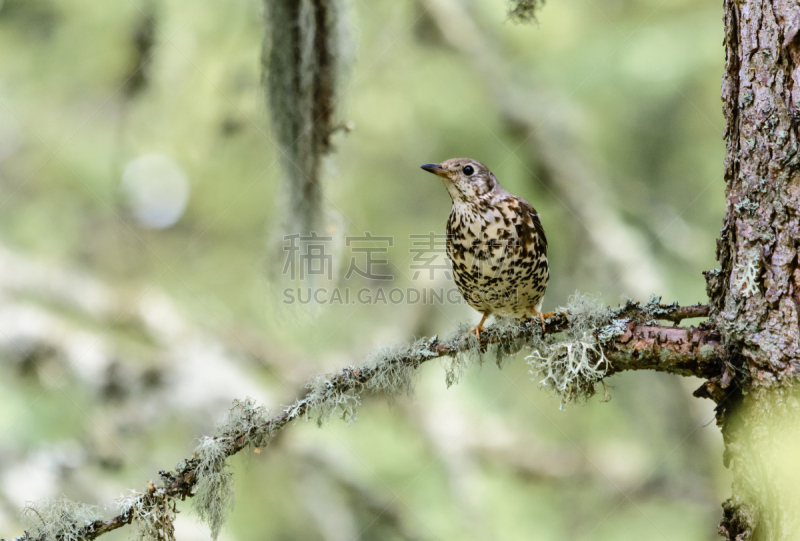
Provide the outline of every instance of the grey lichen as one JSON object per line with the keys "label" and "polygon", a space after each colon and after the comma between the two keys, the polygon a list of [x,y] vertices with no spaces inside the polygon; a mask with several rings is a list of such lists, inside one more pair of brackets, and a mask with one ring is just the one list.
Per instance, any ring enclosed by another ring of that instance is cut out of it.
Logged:
{"label": "grey lichen", "polygon": [[744,215],[752,216],[758,208],[759,206],[758,202],[754,201],[747,197],[744,197],[735,204],[734,208],[737,214],[746,214]]}
{"label": "grey lichen", "polygon": [[567,306],[562,310],[569,314],[569,329],[574,333],[584,334],[584,332],[591,331],[609,324],[615,315],[614,310],[606,306],[597,295],[582,294],[577,292],[568,299]]}
{"label": "grey lichen", "polygon": [[217,538],[232,506],[234,496],[233,475],[226,461],[227,451],[234,443],[232,437],[205,437],[195,451],[199,462],[194,472],[198,479],[195,500],[195,509],[200,519],[208,524],[213,540]]}
{"label": "grey lichen", "polygon": [[315,375],[306,385],[309,391],[305,398],[290,407],[287,411],[304,404],[306,408],[304,417],[313,419],[320,425],[335,415],[348,422],[355,422],[358,405],[360,407],[362,393],[366,391],[383,393],[390,396],[400,394],[413,394],[417,366],[435,354],[426,350],[427,341],[418,341],[411,344],[399,344],[382,347],[374,351],[362,365],[348,367],[336,373]]}
{"label": "grey lichen", "polygon": [[80,529],[102,518],[101,509],[98,507],[61,498],[62,499],[47,499],[31,503],[21,512],[21,520],[30,537],[42,540],[77,541],[80,537]]}
{"label": "grey lichen", "polygon": [[561,400],[562,408],[568,403],[579,403],[595,395],[595,384],[604,377],[608,369],[608,361],[598,340],[590,331],[583,334],[552,345],[545,349],[535,351],[527,358],[533,374],[543,378],[540,382],[543,387],[555,393]]}
{"label": "grey lichen", "polygon": [[544,0],[511,0],[508,11],[508,18],[514,22],[519,23],[528,23],[536,21],[538,12],[541,9],[545,2]]}
{"label": "grey lichen", "polygon": [[733,291],[737,293],[742,298],[748,298],[759,293],[759,286],[758,282],[760,270],[760,251],[755,247],[741,252],[734,268],[734,275],[731,286]]}
{"label": "grey lichen", "polygon": [[[356,411],[361,402],[361,394],[357,386],[343,385],[328,374],[319,374],[307,383],[308,394],[305,399],[308,404],[304,418],[314,418],[320,426],[338,412],[339,416],[348,423],[356,420]],[[347,372],[357,377],[360,371],[357,367],[348,367]]]}
{"label": "grey lichen", "polygon": [[360,368],[371,376],[364,385],[368,391],[385,393],[389,395],[404,394],[413,395],[416,374],[414,364],[404,362],[405,359],[417,357],[418,362],[424,358],[424,354],[420,355],[418,351],[425,348],[425,341],[417,341],[411,344],[398,344],[380,348],[370,355],[366,362]]}
{"label": "grey lichen", "polygon": [[570,314],[568,328],[558,337],[547,335],[531,342],[533,353],[526,358],[533,374],[539,380],[541,385],[552,392],[561,399],[562,409],[566,404],[583,402],[595,394],[595,386],[607,374],[609,363],[603,349],[603,343],[622,333],[622,325],[614,320],[614,311],[603,305],[597,297],[577,294],[571,297],[565,310]]}
{"label": "grey lichen", "polygon": [[236,400],[223,421],[217,426],[214,437],[203,437],[194,454],[198,462],[194,469],[197,480],[197,486],[195,498],[195,509],[200,519],[208,524],[213,538],[217,538],[229,512],[233,508],[234,494],[234,481],[233,474],[226,460],[238,448],[252,448],[266,445],[272,437],[270,418],[271,414],[269,409],[249,397],[244,400]]}
{"label": "grey lichen", "polygon": [[533,336],[526,337],[523,326],[520,321],[514,318],[501,316],[496,318],[489,331],[503,337],[502,341],[491,345],[488,349],[488,354],[494,357],[497,366],[501,368],[506,359],[513,357],[515,355],[531,342],[541,338],[538,325],[535,327]]}
{"label": "grey lichen", "polygon": [[444,345],[451,349],[460,351],[459,353],[441,358],[441,363],[445,373],[445,383],[448,388],[460,381],[467,368],[472,365],[481,363],[484,355],[476,335],[471,333],[472,327],[466,324],[461,324],[449,337],[443,340]]}
{"label": "grey lichen", "polygon": [[[662,305],[660,296],[652,294],[647,304],[642,307],[645,314],[651,318],[656,318],[664,316],[674,309],[678,307],[678,303],[674,302],[669,305]],[[631,299],[627,299],[625,307],[636,303]]]}
{"label": "grey lichen", "polygon": [[257,403],[254,399],[248,397],[243,400],[235,400],[224,421],[216,427],[215,436],[219,438],[245,437],[244,446],[251,448],[267,445],[272,434],[268,431],[268,421],[272,415],[271,409]]}
{"label": "grey lichen", "polygon": [[145,541],[175,541],[175,529],[174,524],[177,512],[175,499],[169,496],[163,487],[157,488],[149,482],[147,495],[133,491],[130,496],[124,496],[117,499],[117,505],[120,513],[131,513],[132,522],[135,526],[136,538]]}
{"label": "grey lichen", "polygon": [[[458,382],[467,367],[484,359],[480,344],[474,335],[469,334],[470,326],[462,325],[448,338],[441,340],[436,337],[418,340],[410,344],[400,344],[382,347],[374,351],[362,365],[350,366],[338,372],[316,375],[306,385],[308,392],[306,396],[285,409],[284,413],[290,418],[302,417],[306,419],[313,419],[320,425],[335,415],[348,422],[355,422],[357,410],[361,403],[363,391],[377,392],[390,396],[401,394],[412,395],[419,365],[432,358],[441,358],[448,387]],[[458,353],[443,356],[440,352],[431,350],[433,346]]]}
{"label": "grey lichen", "polygon": [[627,329],[627,325],[630,320],[627,318],[623,318],[619,319],[615,319],[605,326],[597,330],[595,334],[601,344],[606,344],[623,335]]}
{"label": "grey lichen", "polygon": [[442,360],[442,365],[445,371],[445,381],[447,388],[450,388],[451,386],[460,382],[466,369],[468,364],[467,359],[463,356],[458,355],[458,356],[447,357]]}

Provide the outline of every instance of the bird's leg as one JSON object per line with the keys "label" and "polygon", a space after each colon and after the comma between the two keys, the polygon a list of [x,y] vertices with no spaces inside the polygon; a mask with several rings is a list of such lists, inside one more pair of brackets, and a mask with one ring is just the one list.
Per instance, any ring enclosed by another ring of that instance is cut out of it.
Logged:
{"label": "bird's leg", "polygon": [[538,315],[539,318],[541,323],[543,333],[546,331],[545,326],[545,318],[555,315],[555,312],[549,312],[545,314],[538,312],[535,308],[531,308],[530,310],[534,315]]}
{"label": "bird's leg", "polygon": [[470,330],[470,334],[475,334],[478,339],[479,342],[480,340],[480,333],[481,331],[485,331],[485,327],[483,325],[486,319],[488,318],[489,314],[485,313],[482,318],[479,324],[471,331]]}

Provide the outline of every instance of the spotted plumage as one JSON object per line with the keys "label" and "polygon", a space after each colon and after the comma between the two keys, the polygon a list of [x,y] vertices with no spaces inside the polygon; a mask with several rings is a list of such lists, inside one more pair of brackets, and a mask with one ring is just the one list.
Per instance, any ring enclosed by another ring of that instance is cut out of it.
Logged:
{"label": "spotted plumage", "polygon": [[541,306],[549,278],[546,237],[538,214],[526,200],[511,194],[501,187],[492,173],[485,165],[474,160],[457,158],[438,164],[425,164],[422,168],[442,178],[453,203],[447,226],[447,253],[452,263],[456,283],[467,303],[482,314],[483,318],[474,332],[479,334],[487,317],[492,314],[510,315],[519,318],[542,317]]}

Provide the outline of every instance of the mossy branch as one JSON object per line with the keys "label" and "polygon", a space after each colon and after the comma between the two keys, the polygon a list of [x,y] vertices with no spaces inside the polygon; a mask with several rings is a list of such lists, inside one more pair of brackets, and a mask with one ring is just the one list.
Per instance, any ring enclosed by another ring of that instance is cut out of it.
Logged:
{"label": "mossy branch", "polygon": [[[626,370],[646,369],[702,377],[717,376],[724,371],[723,351],[714,329],[657,325],[656,320],[678,323],[684,319],[706,317],[709,309],[704,305],[683,306],[662,304],[655,296],[646,305],[630,301],[617,308],[603,307],[595,298],[575,295],[567,306],[545,320],[544,326],[537,320],[526,322],[499,320],[482,333],[480,341],[464,327],[448,339],[424,338],[408,344],[379,349],[361,365],[347,367],[334,373],[316,376],[308,382],[306,394],[275,414],[250,399],[236,402],[214,436],[203,438],[192,457],[179,463],[174,472],[160,471],[161,487],[148,482],[148,490],[119,501],[119,515],[107,520],[73,520],[70,513],[58,513],[59,521],[43,519],[43,524],[15,540],[93,539],[131,523],[145,521],[139,530],[149,538],[154,531],[167,538],[172,535],[171,520],[175,512],[174,501],[196,497],[198,515],[210,525],[213,537],[217,536],[231,506],[233,497],[232,476],[226,460],[244,449],[265,446],[280,431],[294,421],[312,419],[321,424],[337,413],[345,420],[353,421],[363,392],[412,393],[416,370],[424,363],[436,359],[444,359],[448,385],[456,382],[468,364],[482,361],[487,352],[494,353],[498,362],[528,346],[534,352],[529,358],[534,373],[546,375],[541,385],[552,390],[566,403],[590,396],[596,383],[609,375]],[[150,516],[152,510],[158,511],[157,516]]]}

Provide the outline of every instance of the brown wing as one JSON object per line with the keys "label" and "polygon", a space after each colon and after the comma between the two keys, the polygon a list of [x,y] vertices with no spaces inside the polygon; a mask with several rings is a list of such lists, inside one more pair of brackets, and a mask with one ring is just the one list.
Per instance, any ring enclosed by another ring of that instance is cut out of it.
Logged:
{"label": "brown wing", "polygon": [[519,206],[519,216],[520,220],[517,224],[518,235],[520,239],[531,239],[535,238],[545,258],[547,254],[547,241],[543,227],[539,215],[529,202],[524,199],[514,196],[514,198]]}

